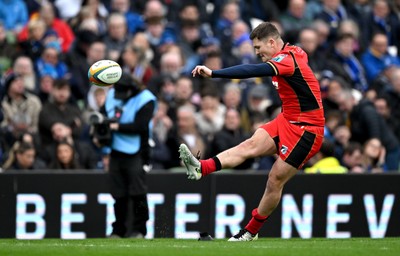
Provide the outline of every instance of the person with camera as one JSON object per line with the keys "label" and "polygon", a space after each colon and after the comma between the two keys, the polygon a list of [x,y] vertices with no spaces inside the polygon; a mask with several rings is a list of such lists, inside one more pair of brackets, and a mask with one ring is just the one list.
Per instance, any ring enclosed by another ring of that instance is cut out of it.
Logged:
{"label": "person with camera", "polygon": [[[100,126],[101,141],[107,141],[106,134],[110,134],[109,147],[111,148],[109,168],[110,186],[111,194],[115,200],[114,207],[114,211],[116,220],[113,224],[113,230],[110,236],[112,238],[128,237],[133,238],[143,238],[146,234],[146,222],[149,217],[147,198],[147,190],[145,166],[149,165],[149,154],[150,148],[149,144],[150,126],[151,120],[155,112],[157,103],[156,97],[137,80],[127,73],[123,73],[121,78],[108,92],[105,104],[105,108],[106,118],[102,121],[108,124],[109,133],[104,130],[104,126]],[[129,215],[128,209],[132,209],[132,225],[129,229],[126,224]],[[94,135],[95,144],[97,139],[95,130]],[[132,201],[133,205],[132,208],[128,207]]]}

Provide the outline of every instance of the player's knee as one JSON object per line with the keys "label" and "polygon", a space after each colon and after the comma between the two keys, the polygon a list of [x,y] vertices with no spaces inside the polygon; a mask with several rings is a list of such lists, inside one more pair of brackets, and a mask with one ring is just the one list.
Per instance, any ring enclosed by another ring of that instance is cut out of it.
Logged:
{"label": "player's knee", "polygon": [[269,174],[268,178],[268,182],[270,186],[277,187],[282,187],[286,181],[288,179],[280,172],[272,172],[272,170]]}
{"label": "player's knee", "polygon": [[261,150],[258,148],[258,144],[256,142],[254,138],[250,138],[241,143],[241,149],[246,158],[254,158],[260,155]]}

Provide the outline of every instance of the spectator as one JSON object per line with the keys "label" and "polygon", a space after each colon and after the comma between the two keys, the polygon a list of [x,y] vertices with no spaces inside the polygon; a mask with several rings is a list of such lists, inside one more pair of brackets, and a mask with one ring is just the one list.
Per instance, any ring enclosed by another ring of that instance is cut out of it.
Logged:
{"label": "spectator", "polygon": [[106,18],[109,13],[104,3],[103,2],[105,1],[97,0],[83,0],[81,5],[82,7],[87,6],[91,8],[93,14],[94,13],[96,16]]}
{"label": "spectator", "polygon": [[[213,70],[219,69],[223,67],[224,63],[222,62],[224,61],[220,51],[213,50],[211,49],[217,45],[211,46],[212,45],[205,47],[208,48],[212,48],[210,49],[205,49],[205,52],[202,57],[203,61],[203,65],[207,65],[207,67],[209,67]],[[218,78],[210,80],[211,79],[205,79],[202,77],[197,76],[193,78],[194,88],[195,92],[197,92],[201,93],[203,89],[209,86],[216,86],[216,84],[225,84],[231,81],[232,80],[222,78]],[[249,80],[252,81],[252,79]]]}
{"label": "spectator", "polygon": [[[373,35],[379,32],[386,34],[388,39],[388,44],[390,47],[390,49],[400,49],[400,42],[398,37],[400,25],[399,18],[390,10],[389,1],[387,0],[377,0],[373,2],[372,12],[367,16],[365,23],[362,25],[365,29],[365,35],[367,41],[372,41]],[[400,54],[397,52],[391,52],[395,55]],[[390,46],[396,46],[394,48]]]}
{"label": "spectator", "polygon": [[[92,31],[83,29],[76,32],[76,39],[70,50],[65,56],[65,61],[72,71],[74,68],[80,66],[81,64],[86,62],[89,47],[90,47],[94,42],[99,41],[99,36],[95,33]],[[105,57],[105,52],[104,55]]]}
{"label": "spectator", "polygon": [[145,24],[142,16],[135,12],[131,11],[130,1],[128,0],[112,0],[111,3],[111,8],[112,12],[117,12],[122,14],[125,15],[127,21],[128,31],[129,34],[133,35],[144,30]]}
{"label": "spectator", "polygon": [[[363,150],[363,160],[362,165],[365,173],[381,173],[387,170],[387,168],[385,164],[385,153],[386,155],[385,147],[382,145],[380,140],[376,138],[371,138],[365,142]],[[394,170],[398,172],[398,169]]]}
{"label": "spectator", "polygon": [[5,29],[14,33],[17,34],[23,27],[28,21],[28,12],[27,7],[24,1],[20,0],[2,0],[0,3],[0,20],[4,25]]}
{"label": "spectator", "polygon": [[43,108],[39,116],[39,131],[43,147],[47,146],[53,139],[51,129],[54,124],[58,122],[62,123],[68,126],[72,129],[73,138],[77,140],[80,136],[82,131],[82,114],[80,110],[77,106],[70,103],[69,102],[71,94],[71,90],[69,82],[66,80],[56,80],[52,91],[49,100],[45,103]]}
{"label": "spectator", "polygon": [[33,19],[28,22],[27,28],[27,38],[18,42],[21,49],[22,54],[27,56],[35,61],[40,57],[44,49],[45,42],[44,41],[47,29],[46,24],[42,19]]}
{"label": "spectator", "polygon": [[389,106],[387,99],[383,97],[378,97],[374,102],[375,107],[377,111],[385,120],[388,126],[395,134],[398,140],[400,141],[400,119],[398,119],[394,116],[392,115],[392,111],[393,112]]}
{"label": "spectator", "polygon": [[335,157],[339,159],[342,159],[344,152],[345,148],[349,145],[350,141],[351,135],[350,129],[346,126],[344,125],[340,125],[334,130],[333,135],[335,146]]}
{"label": "spectator", "polygon": [[180,24],[180,33],[178,36],[177,44],[182,50],[184,57],[185,55],[186,63],[182,73],[188,74],[196,65],[200,63],[200,57],[198,54],[198,50],[201,46],[201,40],[206,36],[202,33],[199,22],[195,20],[182,20]]}
{"label": "spectator", "polygon": [[322,0],[322,11],[313,18],[318,19],[319,19],[325,22],[329,25],[330,30],[328,38],[329,39],[327,40],[332,42],[337,35],[337,30],[340,22],[348,18],[347,10],[344,7],[341,0]]}
{"label": "spectator", "polygon": [[149,90],[153,92],[155,95],[159,95],[161,87],[161,83],[162,84],[165,77],[169,77],[175,80],[180,76],[184,65],[183,63],[182,56],[178,54],[175,52],[166,52],[168,53],[164,53],[161,57],[159,74],[157,76],[153,76],[148,85]]}
{"label": "spectator", "polygon": [[241,19],[241,14],[239,8],[239,4],[235,1],[228,1],[223,4],[222,10],[216,24],[214,33],[217,37],[221,43],[221,52],[223,56],[229,57],[232,47],[232,27],[235,22]]}
{"label": "spectator", "polygon": [[1,124],[1,127],[6,128],[12,132],[16,139],[21,133],[30,132],[34,133],[38,131],[38,119],[42,106],[41,102],[37,96],[26,91],[25,90],[23,82],[23,78],[19,75],[11,72],[5,79],[4,83],[6,94],[1,103],[2,109],[3,109],[4,119]]}
{"label": "spectator", "polygon": [[106,30],[106,26],[104,18],[102,18],[99,20],[96,19],[96,15],[92,12],[92,8],[89,6],[83,6],[79,11],[77,15],[71,18],[68,22],[68,23],[75,35],[79,30],[89,30],[96,34],[97,35],[101,36],[105,34]]}
{"label": "spectator", "polygon": [[166,143],[168,134],[172,128],[174,124],[170,117],[167,114],[169,108],[168,103],[162,100],[159,100],[158,107],[157,111],[153,117],[152,121],[153,125],[153,133],[152,138],[154,141],[154,146],[152,147],[151,162],[152,167],[157,170],[162,169],[168,169],[168,161],[170,161],[171,157],[170,149],[168,147]]}
{"label": "spectator", "polygon": [[349,34],[345,34],[343,35],[339,35],[336,39],[332,53],[328,57],[326,64],[326,69],[331,70],[335,74],[341,77],[346,80],[346,82],[350,83],[352,87],[364,93],[368,88],[368,86],[363,66],[361,64],[354,54],[354,39],[353,35]]}
{"label": "spectator", "polygon": [[334,76],[332,72],[328,70],[324,70],[321,74],[320,84],[321,88],[323,105],[324,107],[325,115],[331,111],[338,110],[339,110],[339,107],[336,101],[337,98],[344,89],[351,89],[351,87],[345,80],[338,76]]}
{"label": "spectator", "polygon": [[257,0],[248,0],[246,1],[239,1],[241,4],[241,15],[246,22],[246,23],[250,24],[251,22],[250,18],[251,19],[252,17],[263,21],[271,20],[271,21],[275,20],[279,20],[278,19],[280,15],[280,10],[277,5],[279,5],[277,1],[269,0],[265,0],[261,1]]}
{"label": "spectator", "polygon": [[253,117],[261,116],[263,120],[267,120],[269,117],[267,110],[267,108],[271,106],[272,105],[272,101],[268,98],[268,92],[265,86],[266,85],[261,84],[259,85],[253,85],[249,92],[248,92],[246,100],[246,105],[247,111],[251,121],[252,121]]}
{"label": "spectator", "polygon": [[108,91],[111,88],[109,87],[104,87],[92,86],[89,91],[87,96],[88,104],[87,110],[90,111],[97,111],[101,112],[103,107],[104,107],[105,101]]}
{"label": "spectator", "polygon": [[48,166],[49,169],[56,170],[68,170],[81,169],[81,168],[77,159],[77,155],[75,151],[73,146],[69,143],[65,141],[64,141],[57,143],[56,150],[56,157]]}
{"label": "spectator", "polygon": [[[40,11],[38,16],[33,17],[30,19],[43,19],[46,24],[47,29],[53,29],[57,34],[60,39],[61,49],[62,52],[65,53],[69,50],[75,38],[73,32],[69,26],[66,22],[56,17],[54,8],[52,4],[47,2],[41,6]],[[28,26],[25,26],[19,34],[18,37],[18,41],[25,41],[28,37]]]}
{"label": "spectator", "polygon": [[321,57],[317,51],[318,45],[318,33],[315,29],[309,28],[304,28],[299,31],[298,39],[298,43],[301,48],[307,53],[308,57],[308,63],[309,65],[312,69],[318,78],[319,74],[322,70],[325,60],[323,57]]}
{"label": "spectator", "polygon": [[194,92],[193,86],[193,82],[191,78],[183,76],[182,76],[177,79],[176,83],[175,102],[178,107],[180,106],[187,105],[192,105],[196,107],[200,102],[201,100],[200,95]]}
{"label": "spectator", "polygon": [[391,110],[391,116],[393,119],[400,120],[400,68],[395,67],[392,71],[389,76],[389,87],[386,92],[383,93],[383,98],[384,96],[387,100],[387,104],[388,103]]}
{"label": "spectator", "polygon": [[280,18],[280,22],[285,32],[285,38],[290,42],[295,42],[300,31],[311,24],[312,20],[305,14],[306,8],[306,4],[307,4],[305,0],[289,0],[288,6],[286,11],[282,14]]}
{"label": "spectator", "polygon": [[347,121],[350,125],[351,135],[352,133],[351,140],[356,141],[360,143],[364,143],[371,138],[378,138],[382,144],[385,145],[386,151],[386,157],[385,161],[387,164],[388,170],[397,170],[399,165],[400,157],[399,158],[400,150],[400,145],[393,132],[387,125],[382,116],[380,116],[370,101],[365,99],[359,101],[347,90],[343,90],[337,100],[337,102],[341,109],[347,113]]}
{"label": "spectator", "polygon": [[310,161],[311,162],[316,161],[311,167],[305,168],[304,172],[310,174],[344,174],[348,172],[347,168],[341,165],[338,159],[334,157],[334,145],[332,141],[324,140],[320,150]]}
{"label": "spectator", "polygon": [[250,33],[250,29],[247,23],[242,20],[236,20],[232,25],[232,39],[231,39],[234,45],[236,44],[237,45],[238,40],[242,40],[242,39],[247,37],[247,39],[249,39]]}
{"label": "spectator", "polygon": [[106,18],[108,16],[108,12],[102,4],[95,0],[92,4],[87,1],[83,1],[80,9],[78,14],[68,21],[71,27],[75,33],[80,30],[85,29],[84,27],[88,28],[100,37],[105,35],[107,31]]}
{"label": "spectator", "polygon": [[39,77],[39,83],[38,88],[36,92],[42,104],[42,105],[46,103],[47,102],[52,91],[54,87],[54,83],[57,76],[56,70],[52,67],[50,66],[46,66],[46,67],[42,72]]}
{"label": "spectator", "polygon": [[318,45],[316,50],[316,54],[322,58],[323,58],[329,53],[331,49],[331,43],[328,39],[330,31],[330,27],[329,26],[325,21],[316,19],[318,20],[313,21],[311,28],[317,31],[318,39]]}
{"label": "spectator", "polygon": [[35,67],[39,75],[46,72],[45,70],[49,68],[53,68],[56,72],[56,79],[68,78],[70,76],[68,68],[65,62],[61,60],[61,55],[60,57],[61,52],[60,45],[56,42],[51,42],[46,45],[40,58],[36,60],[35,65]]}
{"label": "spectator", "polygon": [[131,44],[134,46],[141,48],[145,52],[146,60],[149,62],[151,62],[154,57],[154,53],[151,48],[149,41],[146,34],[143,32],[137,32],[133,37],[131,41]]}
{"label": "spectator", "polygon": [[338,27],[337,36],[348,34],[352,35],[354,39],[353,45],[353,49],[354,53],[359,58],[359,54],[364,51],[367,47],[368,43],[362,40],[360,29],[358,25],[354,20],[350,19],[345,19],[340,22]]}
{"label": "spectator", "polygon": [[127,31],[127,25],[125,16],[118,13],[114,13],[109,16],[107,23],[107,33],[103,40],[106,46],[107,51],[107,55],[109,59],[116,61],[120,58],[121,53],[126,46],[130,39],[130,37]]}
{"label": "spectator", "polygon": [[57,157],[56,155],[58,144],[65,141],[66,142],[73,147],[75,153],[75,157],[81,168],[86,169],[97,169],[97,163],[100,158],[96,154],[94,150],[91,145],[84,141],[80,140],[75,140],[72,135],[72,129],[66,125],[62,123],[57,123],[52,124],[51,131],[53,140],[49,145],[45,146],[41,152],[41,157],[47,164],[51,164]]}
{"label": "spectator", "polygon": [[349,16],[356,21],[359,27],[362,28],[365,24],[366,19],[371,12],[372,10],[371,1],[367,0],[354,0],[350,2],[352,3],[346,5],[348,12]]}
{"label": "spectator", "polygon": [[155,72],[148,59],[146,55],[146,48],[136,45],[132,42],[133,43],[127,44],[124,50],[121,55],[121,61],[120,61],[123,71],[128,73],[145,84],[147,85]]}
{"label": "spectator", "polygon": [[325,140],[334,141],[334,137],[333,135],[335,130],[343,123],[343,119],[342,114],[340,111],[332,110],[334,111],[330,111],[326,114],[325,119],[324,138]]}
{"label": "spectator", "polygon": [[174,107],[175,103],[176,83],[176,79],[172,77],[169,75],[165,75],[162,80],[161,84],[159,85],[160,89],[160,91],[158,95],[159,98],[162,99],[167,102],[172,107]]}
{"label": "spectator", "polygon": [[204,134],[207,138],[209,140],[213,138],[215,133],[221,130],[224,124],[224,117],[226,109],[224,105],[220,103],[220,101],[218,93],[210,88],[211,89],[205,89],[202,94],[201,99],[200,109],[195,115],[196,123],[199,129],[200,133]]}
{"label": "spectator", "polygon": [[[243,131],[240,126],[240,113],[235,109],[231,108],[226,110],[224,120],[224,124],[221,130],[216,132],[213,138],[209,144],[207,151],[209,155],[207,157],[213,156],[220,152],[240,143],[249,138],[250,136]],[[247,170],[251,168],[254,160],[252,159],[248,159],[243,163],[235,167],[234,169],[239,170]]]}
{"label": "spectator", "polygon": [[246,34],[237,40],[235,42],[232,49],[234,57],[236,58],[235,63],[235,65],[244,64],[252,64],[257,63],[257,56],[254,52],[254,50],[252,42],[249,37],[250,36]]}
{"label": "spectator", "polygon": [[243,93],[241,88],[239,84],[231,82],[224,85],[224,93],[222,97],[222,101],[226,108],[229,109],[235,109],[240,112],[239,113],[241,121],[240,120],[241,128],[242,128],[244,132],[248,133],[252,132],[252,122],[250,118],[250,114],[247,110],[245,106],[242,102]]}
{"label": "spectator", "polygon": [[91,65],[98,61],[106,58],[106,47],[105,43],[100,40],[96,40],[89,44],[85,54],[86,57],[79,62],[74,61],[74,65],[71,68],[71,90],[73,98],[76,100],[82,101],[84,106],[87,106],[87,97],[88,93],[91,88],[91,84],[89,81],[87,73]]}
{"label": "spectator", "polygon": [[184,76],[180,76],[173,84],[173,94],[168,101],[164,96],[164,100],[168,105],[168,110],[167,114],[175,124],[176,123],[177,117],[177,109],[182,106],[186,105],[191,106],[195,109],[198,109],[201,101],[201,97],[198,93],[194,93],[193,88],[193,82],[191,78]]}
{"label": "spectator", "polygon": [[171,156],[170,160],[167,164],[168,168],[177,167],[181,166],[179,158],[179,154],[176,148],[182,143],[186,143],[190,147],[193,152],[198,152],[202,154],[206,154],[207,147],[206,140],[197,127],[195,119],[195,109],[191,106],[185,105],[177,108],[177,120],[175,129],[172,129],[168,135],[167,143]]}
{"label": "spectator", "polygon": [[27,91],[37,94],[38,92],[38,79],[34,69],[34,66],[32,60],[27,56],[20,56],[15,59],[13,66],[13,70],[14,72],[22,77],[24,86]]}
{"label": "spectator", "polygon": [[363,149],[361,144],[357,142],[350,142],[344,149],[342,160],[342,165],[348,169],[350,174],[351,173],[363,173],[364,171],[362,164],[363,153]]}
{"label": "spectator", "polygon": [[387,68],[393,66],[400,67],[400,61],[399,57],[390,55],[388,52],[388,39],[386,34],[380,33],[376,33],[372,38],[369,48],[362,56],[361,60],[366,72],[366,77],[370,83],[376,79],[380,74],[383,71]]}
{"label": "spectator", "polygon": [[10,154],[9,152],[9,157],[2,167],[5,170],[41,170],[46,169],[46,165],[41,160],[36,157],[36,150],[33,144],[25,142],[16,142],[12,148]]}
{"label": "spectator", "polygon": [[156,0],[146,1],[145,9],[143,15],[145,22],[145,32],[147,36],[149,42],[152,49],[155,54],[152,64],[157,68],[159,67],[159,63],[160,59],[157,57],[162,55],[165,51],[167,46],[175,43],[177,39],[176,32],[171,24],[169,24],[166,18],[167,11],[164,5],[160,1]]}
{"label": "spectator", "polygon": [[181,22],[186,21],[195,21],[199,23],[200,29],[207,38],[213,35],[212,28],[209,21],[209,16],[206,9],[207,1],[199,0],[192,0],[190,1],[185,1],[180,4],[178,16],[175,20],[171,20],[175,25],[177,31],[179,31],[182,25]]}
{"label": "spectator", "polygon": [[192,0],[188,1],[181,1],[179,8],[179,11],[178,16],[176,19],[170,20],[176,24],[178,29],[179,29],[180,25],[179,24],[180,20],[190,20],[190,19],[199,21],[202,25],[202,27],[206,30],[211,30],[210,18],[211,18],[207,10],[207,7],[208,1],[198,0]]}

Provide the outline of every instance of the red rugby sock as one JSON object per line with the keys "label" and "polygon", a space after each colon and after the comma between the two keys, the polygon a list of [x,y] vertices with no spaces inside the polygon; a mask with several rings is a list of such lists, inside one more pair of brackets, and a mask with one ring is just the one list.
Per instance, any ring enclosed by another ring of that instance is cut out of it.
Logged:
{"label": "red rugby sock", "polygon": [[199,160],[201,164],[201,169],[203,177],[204,176],[206,176],[216,171],[219,171],[221,168],[221,164],[218,158],[217,157],[213,157],[205,160]]}
{"label": "red rugby sock", "polygon": [[245,229],[251,233],[253,234],[257,234],[269,216],[262,216],[258,214],[258,211],[256,207],[252,212],[252,217],[248,224],[246,225]]}

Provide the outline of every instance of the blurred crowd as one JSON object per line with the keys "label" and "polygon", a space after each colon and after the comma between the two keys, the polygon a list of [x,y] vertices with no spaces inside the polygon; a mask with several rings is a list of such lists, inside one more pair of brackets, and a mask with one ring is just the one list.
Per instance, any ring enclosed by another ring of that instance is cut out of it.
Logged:
{"label": "blurred crowd", "polygon": [[[248,33],[261,21],[271,21],[276,25],[286,42],[300,46],[308,53],[309,63],[320,82],[326,119],[325,142],[319,153],[311,159],[303,171],[307,173],[375,173],[399,171],[400,145],[400,0],[291,0],[285,1],[259,0],[103,0],[0,0],[0,60],[1,134],[0,157],[2,170],[29,169],[36,170],[87,169],[105,171],[108,165],[108,153],[93,144],[91,136],[91,117],[103,107],[108,88],[92,86],[88,80],[87,73],[91,64],[102,59],[116,60],[125,71],[143,82],[158,98],[158,110],[153,119],[153,132],[151,141],[153,169],[167,170],[181,166],[178,154],[178,145],[183,142],[204,159],[246,140],[258,126],[275,117],[280,111],[280,100],[269,78],[235,80],[192,78],[191,71],[196,65],[203,64],[213,69],[260,61],[254,52]],[[246,161],[236,169],[268,171],[274,161],[273,156]]]}

